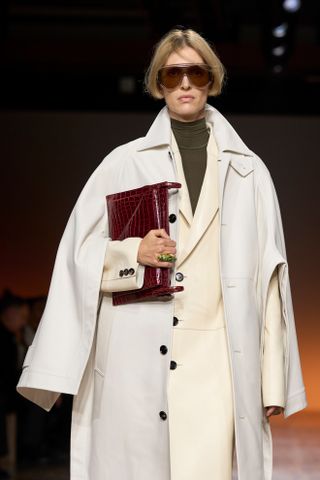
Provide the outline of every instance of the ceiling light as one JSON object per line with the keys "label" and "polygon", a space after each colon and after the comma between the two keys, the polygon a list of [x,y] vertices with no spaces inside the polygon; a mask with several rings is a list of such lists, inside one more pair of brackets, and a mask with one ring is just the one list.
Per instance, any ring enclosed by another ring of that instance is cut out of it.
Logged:
{"label": "ceiling light", "polygon": [[275,27],[272,31],[273,36],[277,38],[284,38],[287,33],[288,29],[288,25],[287,23],[283,23]]}
{"label": "ceiling light", "polygon": [[273,73],[278,74],[280,74],[283,70],[283,66],[278,64],[276,65],[274,65],[272,69],[273,71]]}
{"label": "ceiling light", "polygon": [[291,13],[297,12],[300,9],[301,5],[301,1],[299,0],[284,0],[283,4],[283,8],[287,11]]}
{"label": "ceiling light", "polygon": [[283,55],[284,55],[286,49],[285,46],[280,46],[282,45],[275,47],[272,49],[272,54],[275,56],[279,57]]}

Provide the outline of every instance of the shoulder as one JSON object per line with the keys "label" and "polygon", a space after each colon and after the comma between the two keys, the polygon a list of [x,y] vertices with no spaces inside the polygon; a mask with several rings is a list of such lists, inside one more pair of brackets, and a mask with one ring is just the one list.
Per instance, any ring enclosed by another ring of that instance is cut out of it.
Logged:
{"label": "shoulder", "polygon": [[258,155],[254,154],[254,158],[253,159],[254,163],[255,189],[255,195],[257,207],[264,212],[264,215],[270,218],[280,215],[280,209],[277,192],[275,186],[274,181],[270,172],[266,165]]}
{"label": "shoulder", "polygon": [[141,137],[121,145],[110,151],[95,168],[85,183],[80,193],[78,200],[89,195],[95,196],[103,194],[104,196],[112,188],[114,181],[125,173],[128,162],[132,161],[133,156],[141,144],[144,137]]}
{"label": "shoulder", "polygon": [[271,177],[271,175],[270,171],[266,165],[263,161],[260,156],[253,152],[253,161],[255,170],[257,175],[260,176],[267,177]]}
{"label": "shoulder", "polygon": [[101,166],[105,166],[112,163],[116,161],[119,166],[119,161],[125,161],[131,155],[138,150],[143,141],[145,137],[140,137],[119,146],[115,148],[105,156],[100,164]]}
{"label": "shoulder", "polygon": [[112,175],[117,172],[121,172],[123,168],[127,165],[127,162],[130,162],[134,154],[140,146],[144,137],[141,137],[118,146],[109,152],[100,162],[90,176],[88,180],[92,180],[102,175]]}
{"label": "shoulder", "polygon": [[271,173],[269,169],[260,157],[255,153],[253,153],[253,157],[252,159],[254,168],[255,176],[255,181],[257,188],[264,190],[265,189],[271,186],[274,188],[274,184],[273,179]]}

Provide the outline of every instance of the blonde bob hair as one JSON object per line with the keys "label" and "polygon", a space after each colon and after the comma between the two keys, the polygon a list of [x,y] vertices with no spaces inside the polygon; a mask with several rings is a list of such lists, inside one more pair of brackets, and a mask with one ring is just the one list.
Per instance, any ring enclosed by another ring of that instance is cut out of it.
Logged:
{"label": "blonde bob hair", "polygon": [[209,88],[208,96],[216,96],[220,94],[222,89],[223,81],[225,74],[225,69],[214,50],[204,38],[192,29],[181,30],[179,29],[173,29],[164,36],[155,47],[154,53],[144,79],[145,89],[153,98],[158,99],[164,98],[160,86],[158,83],[158,75],[159,69],[163,67],[171,53],[176,52],[185,47],[191,47],[201,56],[204,62],[212,69],[213,77],[213,81]]}

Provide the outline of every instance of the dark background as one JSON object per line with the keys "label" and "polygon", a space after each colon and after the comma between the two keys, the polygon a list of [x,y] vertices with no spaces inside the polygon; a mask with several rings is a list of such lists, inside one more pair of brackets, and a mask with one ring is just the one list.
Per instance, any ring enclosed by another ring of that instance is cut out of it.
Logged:
{"label": "dark background", "polygon": [[56,250],[69,214],[86,180],[110,149],[145,133],[163,103],[151,99],[143,91],[143,76],[151,57],[154,44],[173,26],[182,25],[196,29],[212,42],[227,70],[227,80],[221,97],[209,99],[230,121],[248,146],[260,155],[270,170],[279,196],[286,238],[292,289],[302,361],[310,409],[320,409],[318,388],[319,290],[319,219],[320,195],[319,191],[320,81],[320,1],[303,0],[297,12],[287,12],[283,6],[297,2],[243,0],[199,1],[126,1],[84,0],[80,1],[16,0],[1,2],[0,43],[0,129],[1,181],[0,291],[6,287],[23,296],[34,296],[47,293]]}

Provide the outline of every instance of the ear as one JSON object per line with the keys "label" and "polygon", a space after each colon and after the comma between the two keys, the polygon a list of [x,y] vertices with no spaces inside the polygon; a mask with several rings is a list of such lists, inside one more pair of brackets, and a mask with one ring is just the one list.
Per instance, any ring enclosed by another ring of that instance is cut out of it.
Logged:
{"label": "ear", "polygon": [[163,88],[160,84],[157,84],[157,88],[159,95],[160,96],[158,98],[162,99],[163,97],[164,99]]}
{"label": "ear", "polygon": [[208,88],[208,96],[212,95],[212,93],[210,93],[213,87],[215,82],[214,81],[214,77],[213,77],[211,82],[209,83]]}

